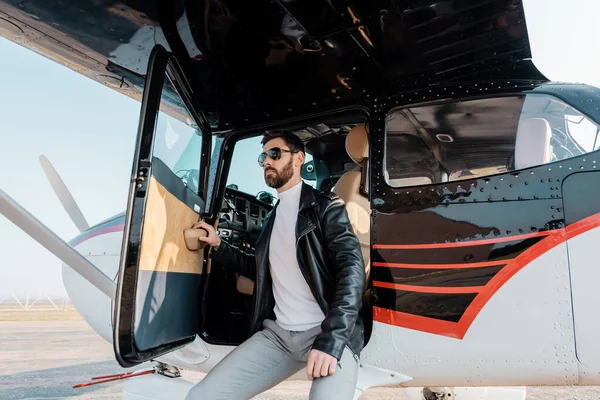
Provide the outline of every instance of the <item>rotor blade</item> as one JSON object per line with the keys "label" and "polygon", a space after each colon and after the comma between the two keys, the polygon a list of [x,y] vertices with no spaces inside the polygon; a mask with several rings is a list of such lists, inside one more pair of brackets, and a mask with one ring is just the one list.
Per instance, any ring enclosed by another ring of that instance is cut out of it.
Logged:
{"label": "rotor blade", "polygon": [[45,156],[40,155],[39,159],[43,170],[49,182],[60,201],[63,207],[80,232],[82,232],[89,229],[89,225],[73,197],[65,184],[49,160]]}
{"label": "rotor blade", "polygon": [[3,191],[0,188],[0,213],[12,222],[69,266],[114,301],[116,290],[116,283],[107,276],[94,265],[50,230]]}

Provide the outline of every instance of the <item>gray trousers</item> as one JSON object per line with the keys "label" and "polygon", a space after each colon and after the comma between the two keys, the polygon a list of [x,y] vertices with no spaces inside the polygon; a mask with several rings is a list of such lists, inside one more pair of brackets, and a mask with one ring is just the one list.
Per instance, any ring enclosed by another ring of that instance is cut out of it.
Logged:
{"label": "gray trousers", "polygon": [[[190,391],[185,400],[194,400],[249,399],[273,387],[298,372],[306,368],[309,353],[316,336],[322,332],[319,326],[303,332],[285,331],[276,322],[266,319],[263,324],[263,330],[255,334],[235,349],[220,362],[196,385]],[[358,370],[358,358],[346,347],[333,375],[312,380],[309,400],[352,400],[355,392]]]}

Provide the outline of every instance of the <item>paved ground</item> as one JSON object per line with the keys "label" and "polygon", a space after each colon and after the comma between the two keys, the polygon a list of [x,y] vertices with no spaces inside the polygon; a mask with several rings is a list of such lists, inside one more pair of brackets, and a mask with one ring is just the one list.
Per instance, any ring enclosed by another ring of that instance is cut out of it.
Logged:
{"label": "paved ground", "polygon": [[[71,389],[74,384],[87,381],[92,377],[120,372],[120,368],[114,359],[112,347],[97,335],[82,321],[0,321],[0,400],[33,399],[92,399],[113,400],[120,399],[121,383],[111,383],[79,389]],[[600,399],[600,388],[533,388],[528,391],[527,400],[583,400]],[[292,399],[306,399],[309,387],[307,382],[285,382],[266,393],[257,397],[257,400]],[[401,400],[405,398],[400,389],[378,388],[369,391],[361,398],[365,400],[388,399]],[[188,374],[186,376],[201,379],[202,374]]]}
{"label": "paved ground", "polygon": [[1,321],[0,326],[0,400],[23,399],[43,399],[66,398],[82,395],[89,399],[97,398],[116,399],[121,388],[119,384],[92,387],[84,389],[71,389],[73,385],[86,381],[93,376],[117,373],[120,368],[111,356],[112,352],[111,346],[90,329],[84,321]]}

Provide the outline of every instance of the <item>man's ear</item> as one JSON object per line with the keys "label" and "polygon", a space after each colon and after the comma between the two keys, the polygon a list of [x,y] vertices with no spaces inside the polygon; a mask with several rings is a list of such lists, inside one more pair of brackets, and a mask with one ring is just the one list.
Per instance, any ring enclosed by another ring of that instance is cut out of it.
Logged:
{"label": "man's ear", "polygon": [[300,152],[296,154],[299,156],[298,159],[300,166],[304,164],[305,159],[305,155],[304,152]]}

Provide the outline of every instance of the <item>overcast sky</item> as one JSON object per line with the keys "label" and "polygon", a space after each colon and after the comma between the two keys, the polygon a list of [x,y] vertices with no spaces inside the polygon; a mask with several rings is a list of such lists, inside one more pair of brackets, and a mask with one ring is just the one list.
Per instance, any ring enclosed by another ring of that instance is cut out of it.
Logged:
{"label": "overcast sky", "polygon": [[[140,105],[136,102],[78,74],[4,39],[0,40],[0,187],[65,240],[69,240],[78,233],[48,184],[38,161],[39,154],[45,154],[54,165],[72,193],[89,223],[93,224],[124,210]],[[600,2],[591,0],[525,0],[526,15],[534,63],[549,79],[585,83],[600,87],[600,31],[597,20],[600,10]],[[0,215],[0,295],[11,292],[52,293],[63,292],[59,260]]]}

